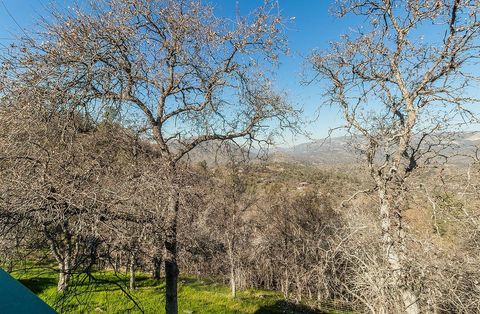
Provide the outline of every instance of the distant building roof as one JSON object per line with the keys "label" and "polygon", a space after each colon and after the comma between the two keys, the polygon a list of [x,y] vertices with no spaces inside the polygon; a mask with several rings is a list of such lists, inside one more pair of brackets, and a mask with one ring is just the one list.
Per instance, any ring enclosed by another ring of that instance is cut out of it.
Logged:
{"label": "distant building roof", "polygon": [[44,302],[32,292],[18,281],[12,277],[6,272],[0,268],[0,313],[5,314],[33,314],[31,313],[40,314],[52,314],[56,313],[53,309]]}

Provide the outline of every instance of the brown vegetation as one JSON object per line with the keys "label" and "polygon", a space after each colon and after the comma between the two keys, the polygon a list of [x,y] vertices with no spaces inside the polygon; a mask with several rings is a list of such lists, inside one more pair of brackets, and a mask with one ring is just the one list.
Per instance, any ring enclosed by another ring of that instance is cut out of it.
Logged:
{"label": "brown vegetation", "polygon": [[[257,287],[281,291],[287,299],[315,304],[334,303],[363,313],[480,313],[479,157],[473,150],[468,167],[448,164],[454,137],[449,128],[460,127],[477,119],[465,106],[474,100],[463,93],[471,78],[463,69],[478,53],[478,3],[471,1],[405,1],[398,4],[388,1],[341,1],[340,15],[351,13],[368,17],[371,30],[333,45],[330,51],[314,52],[309,60],[317,77],[327,81],[326,101],[343,109],[352,147],[366,166],[314,166],[299,163],[249,162],[243,158],[271,143],[277,127],[297,131],[297,114],[271,86],[267,73],[285,48],[277,5],[268,1],[249,16],[233,22],[215,17],[212,8],[197,1],[110,0],[67,16],[57,12],[36,38],[26,38],[3,57],[0,79],[0,212],[1,260],[9,267],[21,261],[52,264],[59,274],[58,291],[67,294],[76,288],[74,278],[85,273],[94,283],[96,271],[108,270],[129,272],[129,289],[136,289],[136,273],[149,271],[154,279],[166,278],[166,312],[177,313],[177,283],[179,271],[229,282],[233,299],[239,289]],[[445,38],[435,46],[417,44],[411,34],[427,22],[446,30]],[[195,150],[213,148],[224,158],[222,164],[191,159]],[[457,114],[470,118],[458,123]]]}

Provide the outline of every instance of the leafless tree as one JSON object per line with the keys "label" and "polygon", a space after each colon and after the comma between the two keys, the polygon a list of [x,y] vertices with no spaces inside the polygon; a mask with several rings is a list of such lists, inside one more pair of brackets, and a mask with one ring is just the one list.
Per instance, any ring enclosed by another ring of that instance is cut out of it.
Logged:
{"label": "leafless tree", "polygon": [[378,212],[381,229],[384,256],[390,271],[391,286],[397,291],[401,306],[385,311],[402,311],[408,313],[420,313],[422,305],[419,301],[419,290],[408,273],[408,259],[407,230],[403,217],[405,208],[407,182],[413,171],[440,156],[451,138],[447,139],[438,135],[475,118],[467,105],[475,100],[469,96],[469,89],[474,81],[474,76],[468,73],[468,68],[478,56],[479,14],[479,1],[462,0],[440,1],[345,0],[338,3],[337,12],[341,17],[351,14],[365,18],[366,23],[351,35],[344,35],[341,41],[332,44],[329,50],[313,52],[309,59],[317,78],[327,83],[325,96],[327,104],[339,106],[346,122],[346,128],[357,141],[356,147],[365,159],[374,182],[379,204]]}
{"label": "leafless tree", "polygon": [[44,86],[46,94],[52,91],[68,92],[82,99],[82,103],[64,103],[66,107],[81,109],[93,117],[113,107],[129,126],[142,133],[144,137],[154,141],[159,153],[160,174],[168,184],[168,206],[157,213],[165,220],[164,255],[166,278],[166,313],[177,313],[177,219],[179,207],[179,195],[182,191],[181,183],[177,179],[177,170],[184,156],[204,142],[237,140],[238,145],[250,145],[254,142],[269,144],[272,139],[269,126],[290,126],[293,111],[271,87],[269,73],[279,54],[285,51],[285,42],[282,36],[282,23],[276,3],[268,1],[246,17],[237,16],[234,20],[215,17],[212,7],[198,1],[144,0],[92,2],[87,10],[77,9],[53,12],[51,17],[36,36],[24,40],[9,61],[17,76],[33,86]]}
{"label": "leafless tree", "polygon": [[27,93],[24,98],[16,93],[13,100],[5,96],[2,101],[8,102],[8,106],[2,107],[0,118],[4,127],[0,141],[2,152],[0,156],[2,179],[2,226],[22,234],[26,234],[31,238],[36,232],[42,234],[59,266],[59,274],[58,291],[67,291],[70,276],[80,260],[78,255],[83,245],[90,245],[87,239],[95,229],[92,210],[100,206],[101,197],[98,193],[98,175],[102,170],[100,166],[101,161],[92,157],[89,149],[94,149],[89,142],[96,140],[87,134],[77,131],[78,123],[88,128],[79,116],[71,117],[60,112],[53,112],[46,110]]}
{"label": "leafless tree", "polygon": [[255,196],[247,191],[248,188],[243,171],[242,163],[232,158],[229,163],[217,171],[216,177],[218,181],[215,186],[217,193],[209,193],[213,198],[209,203],[213,207],[209,213],[207,220],[213,227],[214,233],[220,243],[225,247],[227,256],[229,263],[229,277],[232,298],[236,297],[238,288],[237,279],[238,275],[240,250],[246,249],[243,244],[249,240],[245,233],[249,231],[247,219],[249,213],[251,214],[252,208],[256,202]]}

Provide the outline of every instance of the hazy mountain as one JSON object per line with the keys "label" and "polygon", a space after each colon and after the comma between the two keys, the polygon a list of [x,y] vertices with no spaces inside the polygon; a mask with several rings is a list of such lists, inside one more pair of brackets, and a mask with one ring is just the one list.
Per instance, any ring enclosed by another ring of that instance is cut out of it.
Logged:
{"label": "hazy mountain", "polygon": [[323,164],[336,164],[349,163],[356,160],[356,156],[352,150],[351,150],[346,137],[337,137],[324,140],[320,140],[304,143],[287,148],[278,148],[274,149],[271,155],[273,160],[280,161],[288,161],[290,160]]}
{"label": "hazy mountain", "polygon": [[[355,162],[359,159],[351,147],[348,137],[337,137],[333,138],[314,141],[297,145],[287,148],[276,148],[272,151],[271,158],[275,161],[292,161],[307,162],[317,164],[347,164]],[[464,155],[471,154],[475,147],[480,147],[480,132],[465,132],[452,135],[454,139],[451,146],[443,152],[449,155]],[[467,162],[467,158],[461,156],[452,158],[452,162],[457,163],[463,163]]]}

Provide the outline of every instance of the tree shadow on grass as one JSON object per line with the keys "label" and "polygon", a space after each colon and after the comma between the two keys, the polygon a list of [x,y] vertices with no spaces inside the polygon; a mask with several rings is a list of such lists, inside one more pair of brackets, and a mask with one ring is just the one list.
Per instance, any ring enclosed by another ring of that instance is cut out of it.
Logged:
{"label": "tree shadow on grass", "polygon": [[274,305],[263,306],[254,313],[257,314],[284,313],[301,314],[326,314],[326,312],[321,311],[302,304],[298,304],[284,300],[280,300],[273,304]]}
{"label": "tree shadow on grass", "polygon": [[19,279],[20,282],[35,294],[38,294],[51,287],[56,285],[56,283],[57,283],[55,278],[47,277],[32,277],[34,278],[23,279]]}

